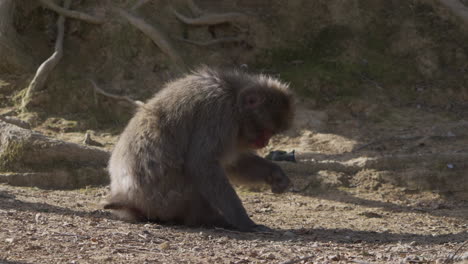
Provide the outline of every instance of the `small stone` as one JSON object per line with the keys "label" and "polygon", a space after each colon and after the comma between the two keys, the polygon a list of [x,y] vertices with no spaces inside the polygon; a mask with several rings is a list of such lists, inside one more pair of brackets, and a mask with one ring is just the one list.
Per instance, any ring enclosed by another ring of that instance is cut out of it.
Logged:
{"label": "small stone", "polygon": [[6,241],[4,242],[9,243],[13,243],[14,242],[14,238],[8,238],[4,240]]}
{"label": "small stone", "polygon": [[264,208],[260,209],[260,212],[264,212],[265,213],[274,211],[269,207],[266,208]]}
{"label": "small stone", "polygon": [[296,234],[290,231],[287,231],[283,233],[283,236],[290,238],[292,238],[296,237]]}
{"label": "small stone", "polygon": [[455,137],[456,136],[453,132],[449,131],[448,133],[447,131],[447,137]]}
{"label": "small stone", "polygon": [[38,212],[35,216],[35,222],[38,223],[39,223],[42,218],[41,214],[39,213]]}
{"label": "small stone", "polygon": [[197,246],[195,247],[193,247],[192,250],[193,251],[197,252],[202,250],[201,249],[201,248]]}
{"label": "small stone", "polygon": [[164,242],[159,246],[161,250],[167,250],[171,247],[170,246],[169,242],[165,241],[167,242]]}

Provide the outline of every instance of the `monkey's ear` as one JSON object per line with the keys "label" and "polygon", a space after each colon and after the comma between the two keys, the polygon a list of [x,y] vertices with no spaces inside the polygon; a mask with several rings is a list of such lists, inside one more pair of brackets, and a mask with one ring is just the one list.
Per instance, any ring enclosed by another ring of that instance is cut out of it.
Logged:
{"label": "monkey's ear", "polygon": [[245,93],[242,97],[242,105],[247,109],[253,109],[258,107],[263,104],[264,100],[264,98],[257,93]]}

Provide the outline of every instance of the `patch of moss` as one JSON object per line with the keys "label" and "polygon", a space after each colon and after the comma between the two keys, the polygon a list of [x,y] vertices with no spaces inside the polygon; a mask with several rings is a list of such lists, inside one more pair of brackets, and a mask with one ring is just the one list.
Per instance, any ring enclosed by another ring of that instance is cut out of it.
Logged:
{"label": "patch of moss", "polygon": [[[342,25],[331,25],[324,28],[317,33],[306,37],[298,43],[293,43],[287,47],[275,49],[263,55],[263,62],[257,66],[264,69],[268,65],[273,65],[273,70],[278,71],[283,79],[291,83],[300,96],[317,98],[319,102],[328,102],[361,96],[365,92],[375,94],[395,94],[412,100],[415,96],[414,89],[407,89],[421,77],[415,66],[415,57],[411,55],[403,56],[397,56],[390,51],[389,44],[394,36],[400,30],[400,25],[392,20],[380,19],[376,18],[370,20],[369,26],[363,31]],[[398,87],[403,87],[400,91]]]}
{"label": "patch of moss", "polygon": [[[58,69],[48,81],[47,89],[41,92],[41,102],[27,111],[38,111],[41,116],[55,116],[52,124],[50,120],[46,121],[51,127],[63,132],[78,131],[84,131],[88,129],[104,129],[110,127],[123,127],[132,116],[133,111],[127,107],[114,100],[107,98],[95,93],[90,83],[77,73],[63,69]],[[26,92],[23,90],[16,95],[15,101],[19,103]]]}
{"label": "patch of moss", "polygon": [[77,131],[80,129],[79,124],[80,123],[74,120],[68,120],[64,118],[56,117],[49,117],[43,124],[43,126],[49,129],[59,132],[68,132]]}
{"label": "patch of moss", "polygon": [[4,148],[3,152],[1,153],[0,160],[0,171],[14,171],[18,169],[22,169],[19,167],[21,167],[18,163],[22,158],[25,152],[26,150],[27,152],[25,145],[21,142],[10,141]]}
{"label": "patch of moss", "polygon": [[280,72],[281,78],[291,83],[295,90],[302,96],[309,97],[332,99],[339,97],[355,96],[360,94],[359,86],[359,82],[354,82],[356,72],[354,64],[341,60],[341,57],[346,50],[346,45],[353,37],[353,33],[351,29],[343,25],[331,25],[322,29],[316,34],[306,36],[302,42],[294,43],[290,46],[282,48],[274,49],[263,55],[263,59],[257,67],[265,68],[266,65],[274,65],[275,69]]}

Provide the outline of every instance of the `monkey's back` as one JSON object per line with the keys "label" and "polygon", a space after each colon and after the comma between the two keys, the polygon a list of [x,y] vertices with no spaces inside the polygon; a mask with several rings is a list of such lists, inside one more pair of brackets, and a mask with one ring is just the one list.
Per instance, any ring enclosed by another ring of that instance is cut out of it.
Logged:
{"label": "monkey's back", "polygon": [[[217,72],[199,72],[167,84],[163,89],[138,110],[121,135],[112,153],[109,165],[109,170],[111,178],[111,195],[121,197],[136,206],[152,204],[143,208],[150,215],[158,215],[161,210],[167,211],[168,207],[177,208],[177,200],[183,204],[186,197],[190,197],[194,185],[191,178],[185,174],[186,157],[194,155],[202,148],[212,148],[208,144],[213,144],[212,139],[222,134],[231,139],[237,128],[227,125],[234,122],[225,120],[234,118],[233,107],[235,103],[236,91],[228,88]],[[230,144],[220,138],[216,144]],[[224,153],[219,153],[220,159]]]}

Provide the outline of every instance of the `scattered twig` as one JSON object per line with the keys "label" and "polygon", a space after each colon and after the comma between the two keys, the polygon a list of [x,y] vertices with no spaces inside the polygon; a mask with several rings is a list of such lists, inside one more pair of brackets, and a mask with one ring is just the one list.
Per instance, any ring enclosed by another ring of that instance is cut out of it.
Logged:
{"label": "scattered twig", "polygon": [[197,41],[181,38],[176,38],[179,40],[193,45],[200,46],[208,46],[222,43],[239,42],[243,40],[242,38],[238,37],[228,37],[224,38],[220,38],[212,40],[206,41]]}
{"label": "scattered twig", "polygon": [[80,20],[90,23],[95,24],[100,24],[104,23],[105,19],[86,14],[87,13],[77,12],[79,11],[68,10],[68,7],[63,8],[57,5],[53,2],[49,0],[39,0],[44,6],[54,11],[63,16]]}
{"label": "scattered twig", "polygon": [[[31,101],[33,95],[36,91],[41,89],[45,84],[50,73],[56,66],[59,62],[63,55],[63,43],[65,27],[64,28],[65,17],[61,13],[57,21],[57,29],[58,33],[55,45],[55,50],[51,57],[41,64],[37,70],[35,75],[28,88],[22,102],[22,107],[26,108]],[[65,10],[69,8],[72,0],[65,0],[64,7],[60,9]]]}
{"label": "scattered twig", "polygon": [[359,74],[362,79],[372,84],[377,88],[381,90],[385,89],[379,84],[379,83],[372,79],[368,77],[363,74],[359,73],[361,74]]}
{"label": "scattered twig", "polygon": [[107,97],[118,100],[122,100],[128,102],[134,106],[137,107],[144,105],[144,103],[140,101],[136,100],[132,100],[132,99],[126,96],[115,95],[107,92],[98,87],[98,86],[93,80],[89,79],[87,79],[93,86],[94,90],[98,93]]}
{"label": "scattered twig", "polygon": [[55,233],[51,235],[54,236],[67,236],[76,237],[84,239],[88,239],[91,237],[87,236],[79,235],[75,234],[63,233]]}
{"label": "scattered twig", "polygon": [[[250,232],[244,232],[233,230],[232,230],[218,227],[214,227],[215,230],[219,231],[232,233],[237,234],[245,234]],[[276,233],[273,232],[251,232],[249,233],[262,234],[267,234],[271,235]]]}
{"label": "scattered twig", "polygon": [[144,235],[140,234],[138,234],[138,236],[146,240],[147,238],[148,240],[148,237]]}
{"label": "scattered twig", "polygon": [[169,40],[163,32],[147,23],[142,19],[120,8],[116,8],[117,12],[124,18],[133,26],[140,30],[152,40],[165,54],[169,56],[174,63],[178,66],[179,70],[184,71],[186,67],[184,62],[178,53],[173,47]]}
{"label": "scattered twig", "polygon": [[126,246],[124,247],[116,247],[115,250],[124,252],[125,251],[131,251],[139,253],[145,253],[152,252],[152,250],[149,250],[144,248],[134,247]]}
{"label": "scattered twig", "polygon": [[448,258],[443,262],[445,263],[453,263],[454,260],[457,254],[468,244],[468,240],[466,241],[460,245],[456,251]]}
{"label": "scattered twig", "polygon": [[295,259],[280,263],[281,264],[292,264],[300,262],[306,260],[310,259],[316,256],[314,255],[309,255],[311,256],[302,257],[304,258]]}

